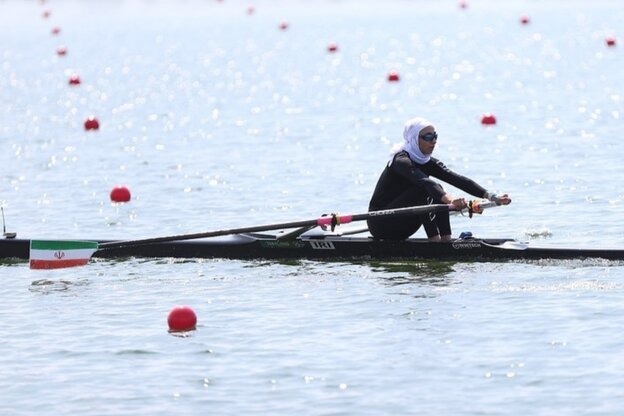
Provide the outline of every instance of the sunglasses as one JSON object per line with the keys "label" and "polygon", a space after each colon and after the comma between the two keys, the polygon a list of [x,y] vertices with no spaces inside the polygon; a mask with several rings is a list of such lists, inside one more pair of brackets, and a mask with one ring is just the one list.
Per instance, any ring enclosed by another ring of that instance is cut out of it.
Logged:
{"label": "sunglasses", "polygon": [[431,142],[432,141],[437,140],[438,136],[436,132],[430,132],[423,135],[419,135],[419,138],[427,142]]}

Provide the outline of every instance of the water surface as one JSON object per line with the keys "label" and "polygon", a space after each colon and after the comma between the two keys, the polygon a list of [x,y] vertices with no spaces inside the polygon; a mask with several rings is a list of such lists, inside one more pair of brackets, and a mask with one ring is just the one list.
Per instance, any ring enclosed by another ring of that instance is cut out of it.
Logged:
{"label": "water surface", "polygon": [[[618,1],[582,2],[472,1],[464,11],[454,2],[263,1],[254,3],[255,13],[247,14],[247,1],[109,2],[49,1],[45,3],[8,0],[0,3],[0,142],[0,200],[5,210],[7,230],[26,238],[139,238],[311,218],[327,212],[363,213],[392,143],[400,140],[404,120],[420,114],[436,122],[440,136],[436,155],[451,167],[495,191],[509,192],[515,202],[475,218],[454,217],[454,231],[555,245],[622,246],[621,133],[624,86],[621,45],[608,49],[604,37],[619,34],[624,8]],[[91,262],[87,267],[54,271],[30,271],[24,263],[0,264],[0,338],[0,413],[8,415],[334,414],[619,414],[623,409],[623,265],[598,261],[469,264],[443,262],[353,263],[132,260]],[[200,320],[197,330],[180,337],[167,333],[166,314],[176,304],[192,305]],[[133,191],[130,204],[111,205],[108,192],[119,183]],[[99,132],[84,132],[82,122],[91,113],[101,119]],[[485,129],[478,121],[484,112],[496,113],[498,125]],[[83,81],[77,88],[66,84],[74,71]],[[401,73],[399,83],[386,82],[390,69]],[[339,44],[335,55],[325,50],[330,41]],[[65,58],[54,54],[60,44],[68,48]],[[518,22],[525,13],[532,19],[528,26]],[[283,19],[291,24],[285,32],[277,28]],[[62,29],[57,37],[49,33],[54,25]]]}

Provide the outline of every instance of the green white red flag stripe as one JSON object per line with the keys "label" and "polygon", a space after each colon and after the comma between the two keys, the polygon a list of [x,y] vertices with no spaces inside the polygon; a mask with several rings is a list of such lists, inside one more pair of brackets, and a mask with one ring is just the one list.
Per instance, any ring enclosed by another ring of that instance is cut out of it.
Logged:
{"label": "green white red flag stripe", "polygon": [[31,240],[30,249],[30,269],[52,269],[86,265],[94,252],[98,250],[98,243],[93,241],[61,240]]}

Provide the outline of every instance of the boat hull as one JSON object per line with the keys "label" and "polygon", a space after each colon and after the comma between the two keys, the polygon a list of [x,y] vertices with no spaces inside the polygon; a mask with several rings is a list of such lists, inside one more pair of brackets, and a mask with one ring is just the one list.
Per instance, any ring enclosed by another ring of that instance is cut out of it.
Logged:
{"label": "boat hull", "polygon": [[[450,242],[433,243],[423,239],[411,239],[399,241],[381,241],[365,237],[350,237],[332,236],[321,238],[299,238],[287,241],[277,239],[272,235],[239,235],[222,238],[169,242],[130,247],[99,250],[92,256],[98,258],[127,258],[131,257],[152,258],[206,258],[279,260],[284,259],[302,259],[326,261],[355,260],[411,260],[420,259],[478,261],[491,261],[555,259],[577,259],[598,258],[610,260],[624,260],[624,249],[566,248],[536,247],[508,239],[469,239]],[[0,259],[28,260],[30,239],[5,239],[0,241]]]}

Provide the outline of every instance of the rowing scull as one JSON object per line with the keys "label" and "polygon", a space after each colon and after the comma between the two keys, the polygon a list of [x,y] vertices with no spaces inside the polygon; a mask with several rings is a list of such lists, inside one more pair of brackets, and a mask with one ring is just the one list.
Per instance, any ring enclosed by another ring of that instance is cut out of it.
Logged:
{"label": "rowing scull", "polygon": [[[415,238],[400,241],[378,240],[366,236],[306,235],[285,239],[273,234],[254,234],[250,233],[214,238],[183,241],[172,241],[141,245],[102,249],[95,252],[93,258],[120,259],[135,257],[142,258],[215,258],[250,260],[254,259],[279,260],[293,259],[302,260],[336,261],[433,260],[453,260],[475,262],[492,261],[555,259],[591,259],[624,260],[624,249],[576,248],[568,248],[537,246],[512,239],[465,238],[447,242],[431,242],[425,239]],[[1,239],[0,244],[0,259],[29,260],[30,239]],[[109,242],[101,239],[102,244]]]}

